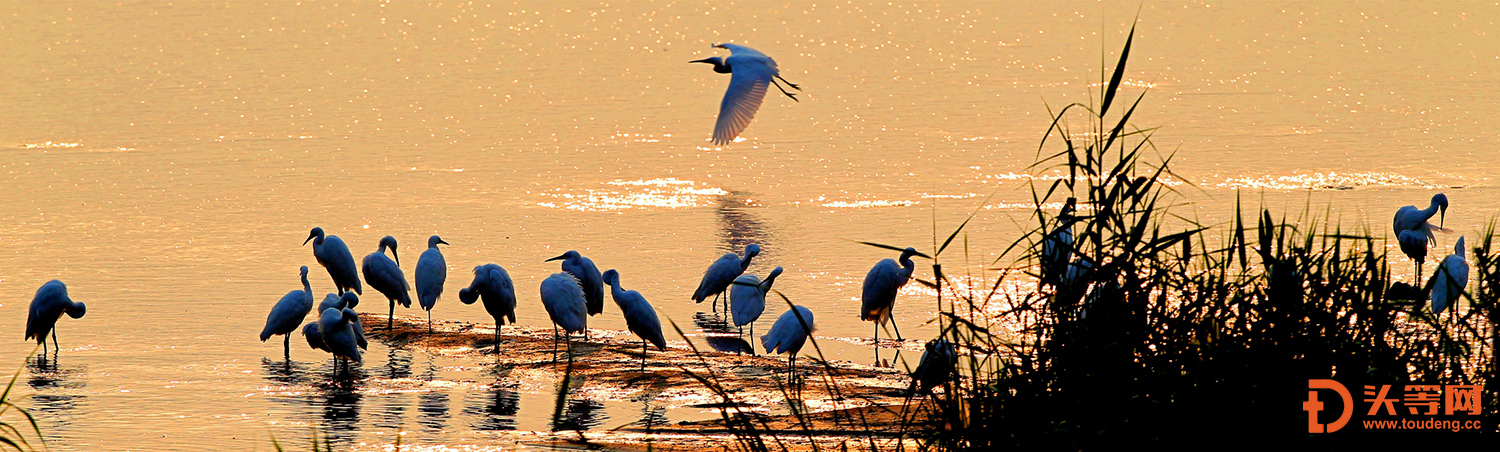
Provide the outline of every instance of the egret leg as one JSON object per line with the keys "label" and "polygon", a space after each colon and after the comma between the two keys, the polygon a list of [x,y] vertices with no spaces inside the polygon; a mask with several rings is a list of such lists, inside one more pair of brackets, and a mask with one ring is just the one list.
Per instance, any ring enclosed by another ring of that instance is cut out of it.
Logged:
{"label": "egret leg", "polygon": [[[783,88],[773,78],[772,84],[776,86],[782,93],[792,99],[792,100],[800,102],[792,93],[790,93]],[[797,86],[791,85],[795,88]],[[790,86],[791,84],[788,82]]]}
{"label": "egret leg", "polygon": [[558,325],[554,324],[553,359],[554,365],[557,360],[557,347],[556,340],[558,337],[558,331],[557,326]]}
{"label": "egret leg", "polygon": [[873,347],[875,352],[875,361],[878,366],[879,363],[879,358],[878,335],[880,327],[879,322],[875,322],[874,345]]}
{"label": "egret leg", "polygon": [[[428,309],[427,312],[427,334],[432,334],[432,310]],[[495,331],[496,338],[498,339],[500,333],[499,331]]]}
{"label": "egret leg", "polygon": [[887,321],[892,325],[892,326],[897,336],[897,341],[901,341],[903,340],[899,332],[899,329],[892,318]]}
{"label": "egret leg", "polygon": [[715,294],[715,297],[712,303],[712,308],[714,313],[717,313],[718,311],[719,294]]}
{"label": "egret leg", "polygon": [[[57,335],[56,333],[57,329],[55,325],[51,332],[54,347],[53,348],[55,352],[60,350],[60,345],[58,345]],[[46,338],[43,338],[44,343]]]}
{"label": "egret leg", "polygon": [[284,335],[284,356],[287,362],[290,363],[289,349],[290,337],[290,333]]}
{"label": "egret leg", "polygon": [[644,372],[645,366],[645,362],[647,351],[647,347],[646,349],[647,343],[643,337],[642,341],[643,347],[641,365],[641,371]]}
{"label": "egret leg", "polygon": [[389,306],[388,321],[388,325],[387,329],[389,330],[393,329],[393,325],[394,311],[395,301],[391,299]]}
{"label": "egret leg", "polygon": [[500,338],[500,332],[501,324],[497,323],[496,327],[494,347],[494,351],[497,356],[499,351],[498,349],[498,345]]}
{"label": "egret leg", "polygon": [[781,82],[785,83],[789,86],[796,90],[800,91],[801,90],[800,86],[799,86],[788,81],[783,78],[777,74],[776,78],[781,80]]}

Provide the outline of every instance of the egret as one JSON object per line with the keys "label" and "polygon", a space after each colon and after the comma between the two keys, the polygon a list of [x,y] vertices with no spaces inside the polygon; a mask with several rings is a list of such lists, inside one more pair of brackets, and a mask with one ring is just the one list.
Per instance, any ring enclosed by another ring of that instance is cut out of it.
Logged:
{"label": "egret", "polygon": [[358,315],[351,309],[346,308],[341,310],[330,309],[323,312],[319,320],[319,334],[325,346],[335,357],[356,362],[361,362],[361,354],[357,344],[356,334],[350,323],[358,320]]}
{"label": "egret", "polygon": [[636,290],[624,290],[620,283],[618,270],[610,269],[602,274],[604,282],[610,286],[613,299],[620,309],[627,323],[628,329],[642,339],[642,368],[644,372],[648,341],[662,351],[666,350],[666,345],[658,315],[646,299]]}
{"label": "egret", "polygon": [[[889,258],[879,261],[867,274],[863,283],[861,312],[861,320],[875,322],[875,341],[878,350],[878,333],[881,326],[890,321],[892,308],[899,290],[908,282],[915,268],[915,263],[909,259],[913,256],[928,257],[909,246],[900,255],[900,264]],[[897,336],[897,340],[901,340],[899,329],[891,322]]]}
{"label": "egret", "polygon": [[754,337],[753,324],[763,313],[765,306],[765,299],[777,277],[783,272],[783,268],[778,266],[770,272],[764,280],[754,275],[742,275],[735,279],[733,286],[729,289],[732,318],[735,325],[741,327],[747,324],[751,324],[751,336]]}
{"label": "egret", "polygon": [[[388,235],[379,240],[379,247],[377,251],[366,256],[363,262],[362,270],[365,280],[376,290],[388,298],[390,305],[387,329],[393,329],[394,308],[398,302],[407,309],[412,305],[409,293],[410,288],[399,265],[399,256],[396,250],[397,243],[394,237]],[[391,251],[394,261],[389,257],[385,256],[384,252],[388,247]]]}
{"label": "egret", "polygon": [[284,352],[286,359],[290,359],[289,353],[290,333],[296,331],[301,322],[313,308],[313,299],[307,275],[309,270],[307,266],[302,266],[300,270],[303,289],[291,291],[285,295],[272,307],[260,336],[262,342],[267,341],[269,337],[279,334],[284,336]]}
{"label": "egret", "polygon": [[1398,243],[1402,252],[1414,261],[1416,270],[1415,280],[1420,287],[1421,273],[1421,268],[1425,260],[1427,253],[1428,239],[1420,232],[1413,230],[1403,230],[1398,235]]}
{"label": "egret", "polygon": [[591,259],[582,256],[577,251],[571,250],[562,255],[548,259],[547,262],[561,260],[563,261],[561,265],[562,270],[574,276],[584,293],[586,302],[588,315],[592,316],[601,313],[604,307],[603,300],[604,293],[602,275]]}
{"label": "egret", "polygon": [[[1413,256],[1419,243],[1415,237],[1403,237],[1406,231],[1411,231],[1426,239],[1419,244],[1423,249],[1420,254],[1425,255],[1425,247],[1429,244],[1436,244],[1434,230],[1451,234],[1452,230],[1440,226],[1444,222],[1446,210],[1449,206],[1448,198],[1443,194],[1439,193],[1432,197],[1429,207],[1425,209],[1419,209],[1415,206],[1407,206],[1399,208],[1393,219],[1393,228],[1402,249],[1409,256]],[[1440,219],[1440,225],[1432,225],[1429,221],[1433,215],[1438,215]],[[1417,281],[1421,280],[1420,269],[1421,262],[1417,263],[1418,272]]]}
{"label": "egret", "polygon": [[482,296],[484,307],[494,319],[496,324],[494,349],[497,354],[501,328],[506,322],[506,318],[512,324],[516,322],[515,313],[516,302],[514,285],[508,274],[501,266],[492,263],[474,267],[473,272],[475,276],[469,287],[461,289],[459,293],[459,300],[465,304],[472,304]]}
{"label": "egret", "polygon": [[428,241],[428,249],[422,253],[417,264],[415,272],[415,283],[420,305],[428,314],[429,333],[431,330],[431,311],[443,291],[443,285],[446,279],[447,268],[445,260],[437,245],[440,244],[449,245],[437,235],[432,235]]}
{"label": "egret", "polygon": [[1464,237],[1461,236],[1457,241],[1454,254],[1445,257],[1439,266],[1434,276],[1435,281],[1430,298],[1432,302],[1432,309],[1434,313],[1442,313],[1450,304],[1454,304],[1459,298],[1467,286],[1469,274],[1469,266],[1465,258],[1464,247]]}
{"label": "egret", "polygon": [[55,325],[64,313],[75,319],[83,317],[86,312],[86,307],[83,303],[72,301],[68,295],[65,284],[58,280],[51,280],[41,286],[37,291],[30,305],[25,340],[35,338],[43,348],[43,357],[47,352],[45,340],[50,331],[53,340],[54,348],[60,348],[57,341]]}
{"label": "egret", "polygon": [[[353,309],[359,302],[357,295],[353,292],[345,292],[341,295],[327,294],[324,299],[319,305],[316,312],[320,317],[322,312],[331,309],[341,310],[346,308]],[[368,343],[363,331],[361,320],[357,317],[351,321],[351,325],[355,333],[357,344],[361,349],[368,349]],[[307,334],[305,326],[303,335]],[[310,346],[312,344],[311,339],[309,339]]]}
{"label": "egret", "polygon": [[545,308],[554,324],[554,363],[556,359],[556,339],[559,335],[557,329],[560,325],[569,335],[569,350],[571,354],[570,333],[586,331],[587,325],[586,305],[583,291],[574,276],[566,272],[560,272],[550,276],[541,283],[540,290],[540,296]]}
{"label": "egret", "polygon": [[362,288],[353,257],[349,249],[339,237],[325,234],[321,227],[314,227],[304,245],[312,241],[316,261],[326,269],[332,278],[338,292],[342,293],[349,290],[362,294]]}
{"label": "egret", "polygon": [[801,87],[782,78],[774,60],[760,52],[742,45],[725,43],[712,46],[729,50],[731,54],[728,58],[713,57],[689,62],[712,64],[714,72],[732,74],[731,81],[722,101],[712,141],[715,146],[723,146],[733,141],[750,123],[760,106],[767,91],[767,84],[773,84],[787,96],[796,101],[796,97],[776,83],[777,78],[799,92]]}
{"label": "egret", "polygon": [[773,354],[788,353],[788,369],[790,375],[793,369],[795,355],[799,352],[815,328],[813,316],[809,309],[798,304],[780,316],[773,325],[768,334],[762,336],[761,341],[767,352]]}
{"label": "egret", "polygon": [[1074,221],[1073,212],[1076,201],[1075,198],[1068,198],[1067,202],[1057,216],[1058,224],[1055,229],[1046,236],[1043,241],[1042,261],[1043,281],[1057,284],[1068,272],[1067,266],[1072,259],[1072,252],[1074,244],[1074,235],[1072,231],[1072,225]]}
{"label": "egret", "polygon": [[926,343],[924,352],[920,359],[919,364],[912,374],[911,392],[924,394],[930,393],[931,389],[949,381],[957,361],[957,353],[952,343],[941,339],[935,339]]}
{"label": "egret", "polygon": [[722,294],[749,266],[753,257],[759,254],[761,248],[756,244],[750,244],[745,247],[743,257],[732,253],[725,254],[710,265],[703,275],[699,286],[691,297],[694,301],[700,303],[711,296],[715,297],[715,309],[717,306],[718,296]]}
{"label": "egret", "polygon": [[319,328],[319,323],[321,319],[321,313],[319,313],[319,319],[309,322],[302,328],[302,332],[305,337],[310,348],[327,352],[331,352],[324,342]]}

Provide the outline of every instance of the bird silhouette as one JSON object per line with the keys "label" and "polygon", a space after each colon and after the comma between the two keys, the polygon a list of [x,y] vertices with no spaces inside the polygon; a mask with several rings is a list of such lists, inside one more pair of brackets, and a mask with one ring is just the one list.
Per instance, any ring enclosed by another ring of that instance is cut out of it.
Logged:
{"label": "bird silhouette", "polygon": [[[901,254],[898,266],[897,261],[888,258],[880,261],[868,272],[863,283],[861,312],[861,320],[875,322],[875,341],[878,349],[878,333],[881,325],[891,321],[891,311],[900,288],[908,282],[915,268],[915,264],[909,259],[913,256],[927,256],[908,246]],[[901,340],[899,330],[892,321],[890,322],[897,335],[897,340]]]}
{"label": "bird silhouette", "polygon": [[[407,308],[411,307],[410,288],[399,265],[399,257],[396,250],[397,243],[394,237],[388,235],[379,240],[379,247],[377,251],[368,255],[364,258],[362,270],[364,278],[371,287],[387,297],[390,304],[387,330],[393,328],[394,307],[399,302],[403,307]],[[389,248],[395,260],[385,256],[384,251]]]}
{"label": "bird silhouette", "polygon": [[301,266],[300,271],[303,289],[290,291],[274,304],[268,316],[264,327],[260,335],[260,341],[265,342],[269,337],[280,334],[284,336],[284,356],[290,361],[289,351],[290,333],[295,332],[304,319],[313,307],[313,299],[308,278],[309,267]]}
{"label": "bird silhouette", "polygon": [[712,140],[714,146],[723,146],[733,141],[751,122],[763,101],[769,85],[776,85],[781,92],[795,101],[795,95],[787,91],[777,83],[778,79],[799,92],[801,88],[781,77],[776,62],[764,54],[746,46],[725,43],[712,46],[729,50],[731,54],[728,58],[713,57],[689,62],[712,64],[714,72],[732,74],[730,83],[722,101]]}
{"label": "bird silhouette", "polygon": [[443,285],[446,279],[447,267],[445,260],[437,245],[449,245],[437,235],[432,235],[428,241],[428,249],[421,254],[415,270],[415,281],[419,304],[428,314],[428,320],[429,332],[431,332],[431,311],[443,291]]}
{"label": "bird silhouette", "polygon": [[617,270],[611,269],[603,273],[602,278],[611,288],[612,298],[620,309],[627,323],[628,329],[642,339],[642,371],[644,371],[647,350],[646,345],[647,341],[664,351],[666,347],[661,325],[657,313],[645,298],[637,290],[624,290],[619,281],[619,274]]}
{"label": "bird silhouette", "polygon": [[715,306],[716,310],[718,297],[746,270],[755,256],[759,254],[761,248],[756,244],[750,244],[745,247],[743,257],[732,253],[726,253],[710,265],[705,271],[698,287],[692,296],[693,301],[700,303],[711,296],[715,298]]}
{"label": "bird silhouette", "polygon": [[600,271],[593,262],[576,251],[570,250],[562,255],[545,260],[552,261],[562,260],[561,267],[563,271],[572,275],[578,282],[585,295],[588,316],[596,315],[602,312],[604,306],[603,299],[604,294],[602,277]]}
{"label": "bird silhouette", "polygon": [[571,356],[571,333],[582,332],[587,329],[587,314],[583,292],[574,276],[566,272],[554,273],[543,281],[540,287],[540,296],[545,308],[554,324],[554,361],[556,361],[556,340],[559,335],[558,330],[559,326],[569,334],[568,343]]}
{"label": "bird silhouette", "polygon": [[83,317],[86,312],[86,307],[83,303],[72,301],[67,292],[65,284],[59,280],[52,280],[43,284],[37,291],[30,305],[25,339],[35,339],[43,348],[43,357],[47,352],[45,340],[50,331],[52,335],[54,348],[60,349],[57,341],[55,325],[62,315],[66,314],[75,319]]}
{"label": "bird silhouette", "polygon": [[957,353],[952,343],[941,339],[935,339],[926,343],[924,351],[920,359],[918,367],[911,373],[912,381],[910,391],[914,394],[927,394],[935,387],[943,384],[949,381],[957,361]]}
{"label": "bird silhouette", "polygon": [[506,271],[499,265],[492,263],[478,266],[473,269],[474,278],[469,286],[460,290],[459,295],[460,301],[467,305],[472,304],[482,298],[485,309],[496,322],[494,351],[498,354],[499,350],[500,329],[507,322],[514,324],[516,320],[515,315],[516,300],[513,282]]}
{"label": "bird silhouette", "polygon": [[1470,270],[1469,266],[1465,258],[1464,245],[1464,237],[1460,236],[1457,241],[1454,253],[1444,258],[1435,273],[1431,297],[1433,313],[1441,313],[1449,306],[1454,304],[1459,298],[1467,286]]}
{"label": "bird silhouette", "polygon": [[354,259],[349,249],[339,237],[331,235],[326,236],[322,228],[316,227],[311,230],[308,239],[304,241],[304,247],[310,240],[313,244],[313,248],[316,261],[327,270],[335,285],[337,291],[341,293],[350,290],[362,295],[362,289]]}
{"label": "bird silhouette", "polygon": [[776,279],[783,272],[783,268],[778,266],[769,273],[763,281],[757,276],[748,274],[739,276],[730,288],[730,309],[734,324],[741,327],[747,324],[751,325],[751,336],[754,336],[753,324],[763,313],[765,306],[765,299]]}
{"label": "bird silhouette", "polygon": [[351,309],[346,308],[341,310],[330,309],[322,312],[319,321],[319,334],[325,347],[336,357],[349,361],[362,362],[361,353],[357,345],[357,338],[351,323],[358,319],[358,315]]}
{"label": "bird silhouette", "polygon": [[793,370],[795,356],[802,348],[815,327],[813,316],[809,309],[798,304],[780,316],[773,325],[770,331],[760,339],[767,352],[773,354],[788,353],[788,368],[789,374]]}

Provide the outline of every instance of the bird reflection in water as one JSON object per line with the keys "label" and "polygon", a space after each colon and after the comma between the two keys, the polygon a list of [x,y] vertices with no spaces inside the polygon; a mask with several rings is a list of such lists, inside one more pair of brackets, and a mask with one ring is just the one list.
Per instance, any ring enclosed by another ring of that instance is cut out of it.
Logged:
{"label": "bird reflection in water", "polygon": [[717,315],[703,312],[696,312],[693,317],[693,322],[708,345],[718,351],[728,353],[755,353],[754,348],[737,334],[737,330],[724,318]]}
{"label": "bird reflection in water", "polygon": [[329,366],[322,383],[316,386],[318,399],[323,406],[323,416],[325,423],[325,434],[328,444],[335,449],[348,445],[354,440],[357,434],[361,403],[363,396],[360,391],[363,386],[365,377],[361,368],[356,367],[347,371],[339,370],[337,366]]}
{"label": "bird reflection in water", "polygon": [[463,413],[467,417],[473,419],[471,426],[474,430],[487,431],[502,431],[517,430],[516,416],[519,410],[519,394],[512,390],[492,385],[486,392],[471,392],[466,395],[465,407]]}
{"label": "bird reflection in water", "polygon": [[[434,388],[428,392],[418,393],[417,422],[430,432],[442,432],[449,417],[449,399],[448,394]],[[429,354],[426,370],[422,372],[421,379],[430,382],[436,377],[437,367]]]}
{"label": "bird reflection in water", "polygon": [[262,357],[262,366],[264,373],[264,378],[279,385],[287,386],[311,384],[311,377],[307,364],[293,361],[273,361]]}
{"label": "bird reflection in water", "polygon": [[411,366],[413,358],[411,351],[393,347],[388,350],[388,363],[386,367],[386,377],[392,379],[397,379],[408,378],[412,376]]}
{"label": "bird reflection in water", "polygon": [[552,424],[552,431],[580,431],[587,430],[602,424],[608,417],[603,411],[604,405],[597,401],[585,399],[568,401],[565,408],[562,412],[555,415]]}
{"label": "bird reflection in water", "polygon": [[74,412],[85,399],[84,390],[86,383],[79,378],[87,373],[83,365],[69,366],[59,365],[57,358],[49,359],[40,355],[37,359],[28,361],[27,368],[30,374],[27,383],[35,392],[31,397],[32,404],[31,409],[46,433],[49,440],[55,440],[65,433],[64,428],[72,424]]}

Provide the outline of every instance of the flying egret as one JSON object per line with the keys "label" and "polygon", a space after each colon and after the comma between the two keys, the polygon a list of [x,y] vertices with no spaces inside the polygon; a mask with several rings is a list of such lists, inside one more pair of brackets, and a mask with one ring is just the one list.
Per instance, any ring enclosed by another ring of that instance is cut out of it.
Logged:
{"label": "flying egret", "polygon": [[361,353],[358,347],[356,334],[350,323],[358,320],[358,315],[351,309],[346,308],[341,310],[330,309],[323,312],[319,320],[319,334],[325,346],[335,357],[362,363]]}
{"label": "flying egret", "polygon": [[788,353],[788,370],[790,375],[794,368],[794,358],[803,346],[812,332],[816,329],[811,311],[803,306],[797,305],[780,316],[773,325],[768,334],[762,336],[761,341],[767,352],[773,354]]}
{"label": "flying egret", "polygon": [[415,270],[415,281],[419,304],[428,314],[429,333],[431,330],[431,311],[443,291],[443,285],[446,279],[447,269],[446,262],[437,244],[449,245],[437,235],[432,235],[428,241],[428,249],[421,254]]}
{"label": "flying egret", "polygon": [[540,296],[545,308],[554,324],[554,363],[556,359],[556,339],[559,335],[557,329],[560,325],[569,335],[568,340],[569,351],[571,354],[571,333],[586,331],[587,327],[587,317],[586,304],[583,292],[575,277],[565,271],[548,276],[540,285]]}
{"label": "flying egret", "polygon": [[51,280],[41,286],[37,291],[30,305],[25,340],[35,338],[43,348],[43,357],[47,352],[45,340],[50,331],[52,335],[54,347],[60,349],[57,341],[55,324],[64,313],[75,319],[83,317],[86,312],[86,307],[83,303],[72,301],[68,295],[65,284],[58,280]]}
{"label": "flying egret", "polygon": [[745,247],[743,257],[732,253],[725,254],[711,264],[704,273],[699,285],[692,296],[693,301],[700,303],[711,296],[715,297],[714,305],[716,309],[718,298],[749,266],[753,257],[759,254],[761,248],[756,244],[750,244]]}
{"label": "flying egret", "polygon": [[[373,288],[388,298],[389,304],[388,330],[393,328],[394,308],[398,302],[405,308],[411,307],[410,288],[399,265],[399,256],[396,250],[397,243],[394,237],[388,235],[379,240],[379,247],[377,251],[368,255],[364,259],[362,269],[363,275],[367,283]],[[392,254],[395,258],[394,262],[390,257],[385,256],[384,252],[388,247]]]}
{"label": "flying egret", "polygon": [[333,280],[337,291],[341,293],[350,290],[362,295],[362,289],[354,259],[349,249],[339,237],[325,234],[321,227],[314,227],[304,245],[312,241],[316,261],[326,269]]}
{"label": "flying egret", "polygon": [[[345,292],[341,295],[327,294],[324,299],[317,308],[316,314],[321,316],[322,312],[331,309],[341,310],[347,308],[351,309],[358,305],[359,300],[357,295],[353,291]],[[359,318],[357,317],[351,321],[351,325],[355,333],[357,344],[361,349],[368,349],[368,343],[363,331],[362,324]],[[305,327],[303,335],[307,334]],[[310,346],[312,344],[311,339],[309,339]]]}
{"label": "flying egret", "polygon": [[309,270],[308,266],[302,266],[300,270],[303,289],[291,291],[285,295],[272,307],[260,336],[262,342],[267,341],[269,337],[279,334],[284,336],[284,352],[286,359],[290,359],[289,353],[290,333],[295,332],[304,319],[313,307],[313,299],[307,275]]}
{"label": "flying egret", "polygon": [[604,282],[611,286],[611,293],[613,299],[620,309],[627,323],[628,329],[642,339],[642,370],[644,372],[648,341],[662,351],[666,350],[666,345],[658,315],[646,299],[636,290],[624,290],[620,283],[618,270],[610,269],[602,274]]}
{"label": "flying egret", "polygon": [[547,262],[561,260],[563,261],[561,265],[562,270],[574,276],[584,293],[586,302],[588,315],[592,316],[601,313],[604,307],[603,300],[604,293],[602,275],[591,259],[582,256],[577,251],[571,250],[562,255],[548,259]]}
{"label": "flying egret", "polygon": [[801,87],[782,78],[774,60],[760,52],[742,45],[726,43],[712,46],[732,51],[728,58],[713,57],[689,62],[712,64],[715,73],[732,73],[731,81],[722,101],[712,141],[715,146],[723,146],[733,141],[750,123],[760,106],[767,91],[767,84],[773,84],[787,96],[796,101],[796,97],[776,83],[777,78],[799,92]]}
{"label": "flying egret", "polygon": [[751,336],[754,337],[753,324],[763,313],[765,306],[765,299],[777,277],[783,272],[783,268],[778,266],[770,272],[764,280],[754,275],[742,275],[735,279],[734,283],[730,288],[730,303],[733,322],[737,326],[742,327],[747,324],[751,324]]}
{"label": "flying egret", "polygon": [[923,394],[930,393],[931,389],[949,381],[957,361],[957,353],[952,343],[941,339],[935,339],[926,343],[924,351],[920,359],[918,367],[911,374],[912,380],[910,391],[914,394]]}
{"label": "flying egret", "polygon": [[1430,298],[1432,302],[1432,309],[1434,313],[1441,313],[1450,305],[1457,301],[1467,286],[1469,274],[1469,266],[1465,258],[1464,245],[1464,237],[1461,236],[1457,241],[1454,254],[1445,257],[1439,266],[1434,276],[1435,280]]}
{"label": "flying egret", "polygon": [[496,322],[494,351],[498,353],[501,327],[508,321],[513,324],[516,320],[515,315],[516,302],[514,285],[508,274],[501,266],[492,263],[476,266],[473,271],[475,276],[469,287],[464,288],[459,291],[459,300],[467,305],[472,304],[482,297],[485,308]]}
{"label": "flying egret", "polygon": [[1421,268],[1425,261],[1425,257],[1428,251],[1428,239],[1420,232],[1413,230],[1404,230],[1399,232],[1398,237],[1398,243],[1402,252],[1414,261],[1416,270],[1415,280],[1417,286],[1420,286],[1421,276],[1422,271]]}
{"label": "flying egret", "polygon": [[875,342],[878,351],[878,331],[883,324],[890,322],[896,333],[897,339],[902,341],[899,330],[891,320],[891,312],[899,289],[908,282],[915,268],[915,263],[909,259],[914,256],[928,257],[910,246],[901,253],[898,265],[896,260],[887,258],[880,261],[868,272],[863,283],[861,312],[861,320],[875,322]]}

